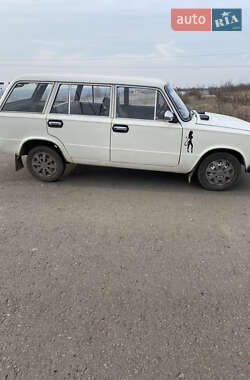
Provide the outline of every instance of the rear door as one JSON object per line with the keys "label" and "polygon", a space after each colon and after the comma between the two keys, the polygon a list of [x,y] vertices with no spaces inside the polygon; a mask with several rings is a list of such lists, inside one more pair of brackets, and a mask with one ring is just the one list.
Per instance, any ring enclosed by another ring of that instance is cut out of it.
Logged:
{"label": "rear door", "polygon": [[111,86],[104,85],[76,84],[65,84],[61,83],[58,87],[56,95],[49,114],[47,116],[48,133],[57,138],[63,143],[73,161],[78,163],[95,162],[105,162],[110,160],[110,130],[111,126],[110,107],[110,102]]}
{"label": "rear door", "polygon": [[166,167],[173,167],[177,166],[179,162],[182,137],[182,128],[180,123],[170,123],[163,120],[164,113],[169,107],[161,91],[156,89],[141,87],[131,87],[117,86],[116,91],[116,116],[112,123],[111,142],[111,161],[131,164],[148,165]]}

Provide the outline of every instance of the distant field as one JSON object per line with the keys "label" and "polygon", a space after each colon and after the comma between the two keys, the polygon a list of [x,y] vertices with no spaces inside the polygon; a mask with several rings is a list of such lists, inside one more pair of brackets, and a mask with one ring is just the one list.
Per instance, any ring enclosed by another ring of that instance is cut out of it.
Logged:
{"label": "distant field", "polygon": [[235,86],[230,83],[226,83],[226,84],[220,87],[212,87],[201,89],[194,88],[186,89],[179,90],[179,93],[186,104],[189,107],[193,109],[224,114],[234,116],[245,120],[250,122],[250,84],[245,85],[241,84],[237,86]]}

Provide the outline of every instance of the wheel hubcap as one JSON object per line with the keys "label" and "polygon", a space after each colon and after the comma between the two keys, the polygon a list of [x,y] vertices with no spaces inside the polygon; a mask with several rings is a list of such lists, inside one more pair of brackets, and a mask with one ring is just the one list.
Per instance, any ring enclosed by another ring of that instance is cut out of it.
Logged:
{"label": "wheel hubcap", "polygon": [[232,181],[235,173],[233,165],[227,160],[223,159],[219,160],[213,161],[207,166],[206,171],[206,177],[209,183],[213,185],[217,185],[222,186]]}
{"label": "wheel hubcap", "polygon": [[50,154],[43,152],[39,152],[34,155],[32,159],[32,167],[35,172],[40,176],[45,177],[51,177],[56,171],[56,163],[54,159]]}

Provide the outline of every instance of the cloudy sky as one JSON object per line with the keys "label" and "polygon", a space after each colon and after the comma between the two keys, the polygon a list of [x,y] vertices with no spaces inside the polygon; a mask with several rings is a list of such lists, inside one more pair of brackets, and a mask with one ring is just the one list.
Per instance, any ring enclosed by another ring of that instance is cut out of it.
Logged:
{"label": "cloudy sky", "polygon": [[[80,0],[0,0],[1,27],[0,40],[1,51],[0,64],[0,80],[9,81],[20,74],[50,72],[111,74],[160,77],[177,86],[219,84],[229,80],[235,82],[250,82],[250,3],[246,0],[233,1],[229,0],[202,1],[186,0]],[[202,6],[204,8],[243,8],[243,32],[179,32],[171,30],[170,8],[197,8]]]}

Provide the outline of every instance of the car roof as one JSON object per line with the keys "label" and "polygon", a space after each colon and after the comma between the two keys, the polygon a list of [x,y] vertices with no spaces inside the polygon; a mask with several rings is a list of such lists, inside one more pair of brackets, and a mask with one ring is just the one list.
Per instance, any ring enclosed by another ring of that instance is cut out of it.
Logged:
{"label": "car roof", "polygon": [[29,74],[27,75],[23,75],[15,79],[15,81],[43,81],[66,82],[74,82],[78,83],[79,82],[105,84],[135,85],[155,87],[164,87],[168,81],[157,78],[138,77],[122,76],[111,76],[95,75],[87,74],[89,75],[81,74],[77,75],[69,74]]}

